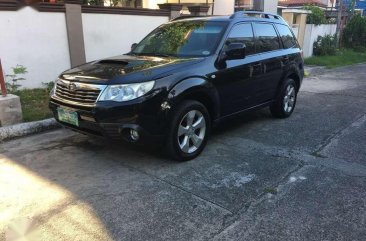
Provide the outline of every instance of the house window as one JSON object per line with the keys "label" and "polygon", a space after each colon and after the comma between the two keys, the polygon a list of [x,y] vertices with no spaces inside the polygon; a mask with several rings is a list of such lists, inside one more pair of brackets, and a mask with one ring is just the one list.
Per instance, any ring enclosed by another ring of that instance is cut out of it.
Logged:
{"label": "house window", "polygon": [[253,7],[253,0],[235,0],[235,7],[237,10],[241,10],[252,9]]}

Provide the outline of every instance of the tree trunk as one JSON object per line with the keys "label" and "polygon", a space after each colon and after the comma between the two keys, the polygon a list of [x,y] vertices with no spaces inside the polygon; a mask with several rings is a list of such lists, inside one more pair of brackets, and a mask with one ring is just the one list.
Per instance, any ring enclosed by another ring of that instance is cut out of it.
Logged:
{"label": "tree trunk", "polygon": [[340,46],[341,28],[342,21],[343,5],[343,0],[340,0],[339,3],[338,11],[337,24],[337,29],[336,33],[337,35],[336,48],[338,49]]}
{"label": "tree trunk", "polygon": [[356,0],[352,0],[352,3],[351,14],[350,18],[352,18],[354,15],[356,4]]}

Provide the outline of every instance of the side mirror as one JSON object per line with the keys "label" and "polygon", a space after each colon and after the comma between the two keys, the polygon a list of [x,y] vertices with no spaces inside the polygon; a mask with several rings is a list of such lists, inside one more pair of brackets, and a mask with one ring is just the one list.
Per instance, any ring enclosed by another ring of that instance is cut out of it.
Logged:
{"label": "side mirror", "polygon": [[226,57],[225,59],[227,60],[231,60],[244,59],[246,56],[246,45],[242,43],[230,43],[227,48],[225,53]]}
{"label": "side mirror", "polygon": [[137,43],[133,43],[131,46],[131,51],[135,49],[134,48],[138,45]]}

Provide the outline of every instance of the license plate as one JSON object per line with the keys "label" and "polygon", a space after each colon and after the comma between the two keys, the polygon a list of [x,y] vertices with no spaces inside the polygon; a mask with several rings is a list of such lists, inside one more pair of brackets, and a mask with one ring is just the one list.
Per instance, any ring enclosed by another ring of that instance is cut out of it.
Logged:
{"label": "license plate", "polygon": [[79,126],[78,117],[78,113],[74,111],[65,109],[63,108],[59,108],[57,109],[58,113],[58,119],[59,121],[67,123],[75,126]]}

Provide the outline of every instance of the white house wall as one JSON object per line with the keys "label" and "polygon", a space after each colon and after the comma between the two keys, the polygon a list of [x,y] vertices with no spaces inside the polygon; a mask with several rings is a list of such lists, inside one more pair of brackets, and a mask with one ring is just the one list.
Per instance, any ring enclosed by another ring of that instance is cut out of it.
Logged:
{"label": "white house wall", "polygon": [[82,15],[84,38],[86,56],[86,60],[90,61],[98,59],[117,55],[125,53],[129,51],[132,44],[141,41],[147,34],[160,25],[168,21],[168,17],[158,16],[144,16],[128,15],[106,14],[101,14],[83,13]]}
{"label": "white house wall", "polygon": [[30,7],[25,7],[17,11],[0,11],[0,56],[5,74],[11,74],[11,68],[18,64],[23,65],[27,68],[28,72],[25,76],[26,80],[20,82],[23,86],[29,88],[40,87],[42,82],[49,82],[54,80],[60,72],[70,67],[70,60],[65,20],[65,14],[61,13],[39,12]]}

